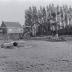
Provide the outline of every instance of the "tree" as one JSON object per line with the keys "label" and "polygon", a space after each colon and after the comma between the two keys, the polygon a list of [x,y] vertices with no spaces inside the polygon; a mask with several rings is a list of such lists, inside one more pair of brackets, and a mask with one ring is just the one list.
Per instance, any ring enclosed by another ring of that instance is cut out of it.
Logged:
{"label": "tree", "polygon": [[7,34],[7,30],[6,26],[2,20],[1,28],[2,26],[3,34],[6,35]]}
{"label": "tree", "polygon": [[39,13],[39,15],[40,13],[39,18],[41,29],[41,34],[42,34],[47,31],[45,30],[46,20],[46,12],[45,7],[40,7]]}
{"label": "tree", "polygon": [[7,31],[6,24],[5,26],[4,22],[3,20],[1,26],[3,33],[2,31],[4,40],[8,40]]}
{"label": "tree", "polygon": [[31,26],[32,24],[32,8],[30,6],[29,9],[25,11],[25,25],[27,26]]}
{"label": "tree", "polygon": [[32,19],[33,25],[35,22],[36,24],[38,20],[37,9],[34,5],[32,8],[33,13],[32,11]]}
{"label": "tree", "polygon": [[35,6],[31,7],[28,7],[30,8],[26,10],[25,13],[25,25],[27,26],[31,26],[32,27],[35,23],[37,27],[38,24],[38,29],[39,35],[41,32],[41,35],[44,35],[45,32],[47,34],[50,30],[51,32],[50,27],[52,24],[50,21],[52,21],[50,20],[54,21],[55,25],[54,23],[55,30],[56,28],[56,33],[58,33],[57,29],[58,31],[61,24],[63,27],[62,28],[66,27],[66,25],[70,25],[69,26],[71,25],[68,23],[72,23],[70,22],[72,19],[72,8],[70,7],[69,9],[67,5],[61,6],[57,5],[55,8],[54,4],[49,4],[46,8],[41,6],[40,7],[38,10]]}
{"label": "tree", "polygon": [[47,6],[46,9],[46,28],[47,34],[50,34],[50,26],[51,14],[50,6]]}
{"label": "tree", "polygon": [[68,22],[68,18],[66,13],[65,16],[65,23],[67,27]]}

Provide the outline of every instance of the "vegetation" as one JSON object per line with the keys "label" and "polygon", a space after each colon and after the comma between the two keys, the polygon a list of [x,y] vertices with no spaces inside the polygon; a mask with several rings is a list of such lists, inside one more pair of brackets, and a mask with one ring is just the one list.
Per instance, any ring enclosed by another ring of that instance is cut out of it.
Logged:
{"label": "vegetation", "polygon": [[72,34],[72,25],[71,27],[72,21],[72,8],[67,6],[68,5],[60,6],[54,6],[54,4],[51,4],[46,7],[39,6],[41,7],[38,9],[34,6],[32,7],[28,7],[30,8],[26,10],[25,13],[25,26],[30,26],[32,31],[33,31],[32,28],[35,23],[36,26],[36,35],[50,35],[55,33],[56,35],[58,32],[59,35],[68,34]]}

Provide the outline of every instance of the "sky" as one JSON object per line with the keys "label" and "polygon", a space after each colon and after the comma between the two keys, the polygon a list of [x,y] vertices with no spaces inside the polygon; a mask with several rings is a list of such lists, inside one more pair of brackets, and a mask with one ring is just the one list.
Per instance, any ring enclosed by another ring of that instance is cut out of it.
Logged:
{"label": "sky", "polygon": [[29,6],[37,6],[35,7],[45,6],[51,3],[51,4],[54,3],[56,5],[63,5],[67,4],[69,7],[71,5],[72,7],[72,0],[0,0],[0,25],[2,21],[11,21],[18,22],[22,25],[24,25],[25,21],[24,15],[25,16],[24,14],[26,9],[28,9]]}

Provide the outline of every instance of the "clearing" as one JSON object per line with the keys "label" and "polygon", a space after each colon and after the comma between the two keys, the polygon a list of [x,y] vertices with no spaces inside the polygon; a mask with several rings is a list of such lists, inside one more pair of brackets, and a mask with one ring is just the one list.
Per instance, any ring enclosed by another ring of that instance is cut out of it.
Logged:
{"label": "clearing", "polygon": [[[22,46],[17,48],[16,46],[14,49],[8,49],[0,48],[0,72],[72,72],[72,42],[56,42],[40,41],[30,40],[28,41],[21,41],[23,42]],[[0,42],[1,44],[1,40]]]}

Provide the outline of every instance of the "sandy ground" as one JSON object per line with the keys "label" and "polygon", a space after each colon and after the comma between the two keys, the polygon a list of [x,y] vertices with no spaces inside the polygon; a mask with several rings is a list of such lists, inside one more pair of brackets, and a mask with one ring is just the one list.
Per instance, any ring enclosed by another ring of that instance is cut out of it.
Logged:
{"label": "sandy ground", "polygon": [[16,47],[12,49],[8,49],[0,48],[0,72],[72,72],[72,42],[56,42],[40,41],[35,41],[32,40],[28,41],[22,41],[22,42],[20,47]]}

